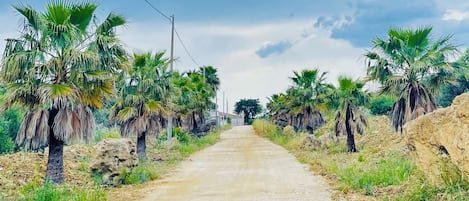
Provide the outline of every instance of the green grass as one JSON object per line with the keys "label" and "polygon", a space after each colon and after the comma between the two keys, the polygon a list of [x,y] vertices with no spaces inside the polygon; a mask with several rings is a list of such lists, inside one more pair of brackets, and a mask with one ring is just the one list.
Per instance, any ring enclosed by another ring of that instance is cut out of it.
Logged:
{"label": "green grass", "polygon": [[[360,152],[355,154],[346,153],[345,141],[332,142],[318,151],[306,151],[299,148],[301,141],[305,135],[300,133],[293,135],[282,135],[282,131],[276,126],[264,120],[256,120],[253,124],[254,128],[258,135],[262,136],[284,147],[297,157],[299,161],[310,165],[314,170],[320,174],[333,179],[334,186],[343,197],[346,194],[352,193],[356,195],[367,197],[366,199],[392,201],[418,201],[422,200],[435,201],[447,200],[458,201],[469,201],[469,183],[464,178],[458,168],[450,163],[442,163],[440,168],[442,180],[446,183],[437,185],[431,184],[426,179],[425,173],[416,167],[410,158],[405,155],[404,149],[400,148],[377,147],[369,144],[356,144],[359,148]],[[326,131],[332,129],[327,125],[319,129],[319,131]]]}
{"label": "green grass", "polygon": [[72,187],[64,185],[57,185],[51,182],[47,181],[46,180],[45,184],[37,188],[29,189],[29,191],[25,192],[24,197],[19,199],[25,201],[98,201],[107,200],[106,194],[102,188],[98,187],[90,188],[91,189],[84,188]]}
{"label": "green grass", "polygon": [[[171,157],[162,162],[158,161],[158,162],[147,161],[143,160],[139,162],[138,166],[134,168],[130,171],[125,169],[121,174],[122,184],[140,184],[156,179],[160,178],[160,173],[165,171],[161,169],[169,168],[172,165],[177,163],[183,160],[188,157],[195,152],[200,150],[208,146],[215,144],[219,140],[219,136],[221,132],[229,128],[230,127],[225,127],[215,131],[211,132],[207,135],[202,137],[193,137],[185,132],[181,129],[175,128],[176,132],[174,136],[176,136],[178,140],[177,144],[169,149],[162,145],[162,140],[154,146],[153,149],[172,152]],[[98,179],[94,179],[99,182],[99,176]],[[95,178],[96,176],[92,177]]]}
{"label": "green grass", "polygon": [[[373,158],[371,154],[365,152],[358,155],[354,155],[345,153],[345,142],[332,143],[322,150],[314,152],[302,150],[299,148],[302,138],[306,135],[302,134],[290,135],[286,136],[282,134],[276,126],[264,120],[256,120],[253,125],[256,132],[274,142],[284,147],[297,157],[299,161],[315,166],[319,166],[323,174],[335,176],[339,182],[339,190],[346,192],[348,188],[358,192],[363,192],[364,195],[373,195],[374,191],[378,188],[394,185],[399,186],[407,181],[415,169],[411,161],[403,157],[398,153],[381,156],[377,159]],[[328,128],[322,128],[323,130]]]}
{"label": "green grass", "polygon": [[198,151],[206,147],[214,144],[219,140],[219,136],[221,132],[228,129],[230,127],[224,127],[217,131],[211,132],[207,135],[202,137],[193,137],[187,134],[180,134],[177,136],[185,136],[180,138],[184,140],[182,140],[178,137],[179,142],[173,149],[177,150],[180,154],[182,158],[186,158],[197,151]]}
{"label": "green grass", "polygon": [[404,181],[408,179],[415,168],[413,164],[408,160],[397,154],[391,154],[393,155],[386,156],[380,159],[377,163],[373,162],[366,162],[363,156],[359,156],[359,160],[346,167],[337,168],[336,173],[338,176],[339,180],[349,187],[353,188],[355,190],[364,190],[366,195],[372,195],[376,186],[383,187],[393,185],[401,185]]}
{"label": "green grass", "polygon": [[126,170],[121,174],[123,178],[123,183],[126,184],[140,184],[159,178],[159,176],[156,172],[158,167],[154,164],[150,162],[143,160],[142,159],[139,163],[137,167],[135,167],[129,174]]}
{"label": "green grass", "polygon": [[108,128],[106,127],[98,126],[98,128],[94,137],[94,143],[97,143],[105,139],[116,139],[121,137],[120,134],[119,129],[115,127]]}

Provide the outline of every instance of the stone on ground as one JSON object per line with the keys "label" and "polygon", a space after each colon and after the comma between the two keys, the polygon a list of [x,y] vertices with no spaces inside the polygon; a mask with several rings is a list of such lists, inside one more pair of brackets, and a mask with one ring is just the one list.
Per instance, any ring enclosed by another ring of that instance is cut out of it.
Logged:
{"label": "stone on ground", "polygon": [[136,146],[134,142],[128,139],[107,139],[100,142],[94,146],[95,152],[94,152],[91,164],[91,170],[95,173],[102,174],[103,184],[108,185],[119,185],[121,179],[120,176],[123,171],[130,172],[138,163],[138,157],[136,151]]}

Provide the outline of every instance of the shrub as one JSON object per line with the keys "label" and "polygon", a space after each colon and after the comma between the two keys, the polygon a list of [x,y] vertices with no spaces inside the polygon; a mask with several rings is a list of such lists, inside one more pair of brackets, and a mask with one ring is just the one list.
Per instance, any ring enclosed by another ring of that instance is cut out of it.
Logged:
{"label": "shrub", "polygon": [[370,105],[370,110],[372,114],[377,115],[388,115],[391,110],[395,100],[393,97],[386,95],[379,95],[371,100]]}
{"label": "shrub", "polygon": [[97,129],[96,134],[94,137],[94,142],[96,143],[101,141],[105,139],[112,139],[121,138],[120,133],[118,129],[114,127],[111,128],[105,127],[102,125],[97,125]]}
{"label": "shrub", "polygon": [[177,127],[172,130],[173,136],[175,136],[180,143],[187,143],[191,140],[191,136],[185,131],[181,128],[179,127]]}
{"label": "shrub", "polygon": [[8,110],[6,110],[0,118],[0,154],[5,153],[10,153],[14,151],[15,151],[15,145],[14,140],[19,129],[22,119],[23,113],[19,108],[15,107]]}
{"label": "shrub", "polygon": [[279,131],[278,127],[274,125],[263,119],[256,119],[253,123],[253,127],[256,133],[261,136],[266,136],[266,135],[279,132]]}
{"label": "shrub", "polygon": [[1,143],[0,150],[0,154],[5,153],[9,153],[14,151],[15,145],[13,141],[8,135],[8,133],[4,132],[4,129],[0,127],[0,145]]}
{"label": "shrub", "polygon": [[291,136],[296,134],[296,133],[293,127],[289,125],[285,127],[284,127],[282,131],[283,136],[284,135]]}
{"label": "shrub", "polygon": [[125,184],[140,184],[158,178],[158,176],[156,173],[156,166],[150,162],[144,160],[140,160],[138,166],[134,168],[131,172],[124,171],[121,176],[122,176],[124,185]]}

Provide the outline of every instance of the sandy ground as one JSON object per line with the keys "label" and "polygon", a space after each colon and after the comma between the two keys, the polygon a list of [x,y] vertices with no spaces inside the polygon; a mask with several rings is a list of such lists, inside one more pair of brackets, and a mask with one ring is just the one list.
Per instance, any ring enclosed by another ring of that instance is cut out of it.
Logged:
{"label": "sandy ground", "polygon": [[312,175],[308,170],[307,166],[301,164],[283,148],[255,135],[251,126],[234,127],[234,128],[222,134],[220,142],[208,148],[196,153],[187,160],[181,163],[172,175],[157,182],[153,191],[148,193],[144,201],[160,200],[165,201],[226,201],[231,200],[242,201],[259,201],[316,200],[320,201],[332,199],[326,183],[321,177]]}

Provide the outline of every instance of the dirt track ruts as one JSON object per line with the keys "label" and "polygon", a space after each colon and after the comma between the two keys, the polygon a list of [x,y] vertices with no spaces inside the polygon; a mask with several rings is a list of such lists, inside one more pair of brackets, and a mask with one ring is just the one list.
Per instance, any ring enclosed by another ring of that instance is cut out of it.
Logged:
{"label": "dirt track ruts", "polygon": [[282,201],[293,200],[297,201],[308,200],[331,200],[331,195],[328,190],[328,185],[321,177],[312,175],[308,170],[307,166],[301,164],[283,148],[255,135],[251,126],[234,127],[234,128],[222,134],[220,142],[191,156],[189,160],[183,161],[172,174],[156,183],[154,190],[146,195],[144,201],[160,200],[165,201],[232,201],[271,201],[275,200]]}

